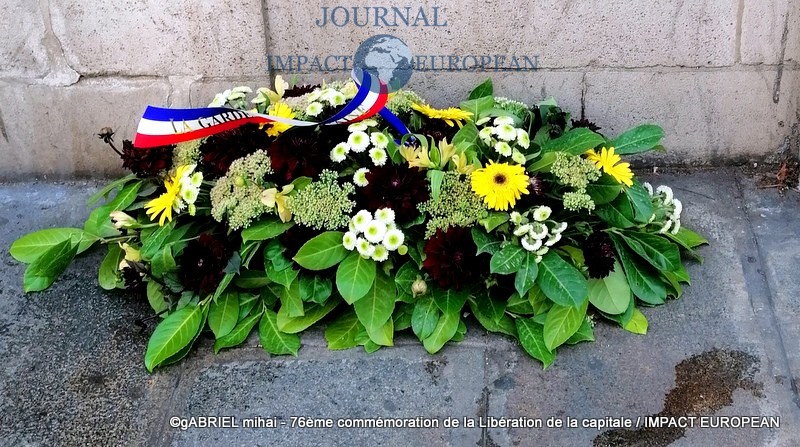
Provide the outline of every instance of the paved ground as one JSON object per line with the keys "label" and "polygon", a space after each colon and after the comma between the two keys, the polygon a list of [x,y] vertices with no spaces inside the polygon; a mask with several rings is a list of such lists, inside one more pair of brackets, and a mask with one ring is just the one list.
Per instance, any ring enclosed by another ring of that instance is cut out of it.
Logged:
{"label": "paved ground", "polygon": [[[637,336],[604,324],[596,326],[597,342],[564,349],[552,367],[544,372],[513,343],[471,325],[465,341],[430,357],[411,337],[400,337],[396,347],[368,355],[360,350],[328,352],[321,332],[306,334],[299,358],[269,358],[252,338],[246,347],[213,356],[208,338],[181,364],[148,376],[142,362],[147,336],[133,322],[149,310],[144,300],[121,293],[105,293],[96,286],[96,268],[103,253],[94,252],[80,258],[50,291],[26,298],[21,293],[22,268],[6,252],[14,238],[38,228],[79,224],[88,212],[83,202],[98,186],[93,183],[0,185],[0,417],[0,445],[163,445],[186,446],[224,445],[549,446],[617,445],[624,446],[800,446],[800,400],[797,389],[800,378],[800,192],[755,189],[755,179],[731,169],[680,175],[647,176],[654,184],[670,183],[685,205],[685,223],[708,237],[712,245],[701,250],[707,262],[688,266],[693,280],[682,299],[645,311],[651,327],[647,336]],[[291,423],[291,416],[326,418],[381,417],[435,417],[441,426],[427,429],[379,429],[265,428],[257,429],[171,428],[170,417],[215,416],[270,419]],[[622,430],[546,427],[548,422],[610,417],[683,416],[740,416],[780,416],[780,428],[685,428]],[[542,419],[544,428],[445,428],[446,418],[468,419],[521,416]]]}

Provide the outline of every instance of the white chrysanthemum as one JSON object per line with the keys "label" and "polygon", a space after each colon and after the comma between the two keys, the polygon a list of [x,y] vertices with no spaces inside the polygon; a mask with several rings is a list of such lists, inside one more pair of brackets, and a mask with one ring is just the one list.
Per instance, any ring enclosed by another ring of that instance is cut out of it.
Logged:
{"label": "white chrysanthemum", "polygon": [[648,220],[648,224],[653,222],[655,220],[656,216],[655,212],[654,214],[653,212]]}
{"label": "white chrysanthemum", "polygon": [[354,184],[360,187],[366,187],[369,183],[365,175],[370,171],[366,168],[359,168],[355,173],[353,179]]}
{"label": "white chrysanthemum", "polygon": [[659,194],[664,194],[665,198],[664,199],[664,203],[667,204],[671,204],[673,200],[673,193],[672,189],[668,186],[664,185],[662,185],[657,188],[656,192]]}
{"label": "white chrysanthemum", "polygon": [[366,210],[361,210],[352,218],[352,222],[356,229],[359,233],[363,233],[366,229],[369,224],[372,220],[372,213]]}
{"label": "white chrysanthemum", "polygon": [[512,149],[508,143],[504,141],[499,141],[495,144],[494,148],[496,152],[503,156],[508,157],[512,155]]}
{"label": "white chrysanthemum", "polygon": [[386,162],[388,158],[386,151],[383,149],[378,148],[374,148],[370,150],[369,155],[373,163],[377,166],[383,166]]}
{"label": "white chrysanthemum", "polygon": [[678,199],[673,199],[673,204],[674,208],[673,212],[672,217],[675,220],[679,220],[682,212],[682,202]]}
{"label": "white chrysanthemum", "polygon": [[535,263],[539,264],[540,263],[542,262],[543,257],[541,255],[537,255],[535,258]]}
{"label": "white chrysanthemum", "polygon": [[648,182],[643,182],[642,185],[647,191],[650,196],[653,196],[653,192],[654,192],[652,185]]}
{"label": "white chrysanthemum", "polygon": [[318,88],[309,93],[306,98],[307,100],[312,102],[315,101],[320,98],[320,97],[322,93],[321,89]]}
{"label": "white chrysanthemum", "polygon": [[342,243],[346,249],[351,251],[355,249],[357,238],[358,240],[356,233],[352,232],[353,231],[349,231],[344,234]]}
{"label": "white chrysanthemum", "polygon": [[522,218],[521,214],[519,212],[513,211],[512,210],[509,217],[511,222],[517,225],[520,225]]}
{"label": "white chrysanthemum", "polygon": [[375,220],[382,222],[388,226],[389,224],[394,222],[395,218],[395,212],[390,208],[381,208],[376,211],[374,216]]}
{"label": "white chrysanthemum", "polygon": [[496,117],[494,120],[494,124],[495,126],[506,125],[512,125],[514,124],[514,120],[512,117],[508,116],[499,116],[501,117]]}
{"label": "white chrysanthemum", "polygon": [[555,233],[557,234],[552,234],[545,243],[545,245],[549,247],[554,245],[556,243],[561,240],[562,236],[560,233]]}
{"label": "white chrysanthemum", "polygon": [[346,101],[345,97],[342,93],[337,91],[338,92],[335,92],[329,96],[328,101],[331,105],[335,107],[337,106],[344,105]]}
{"label": "white chrysanthemum", "polygon": [[532,226],[529,224],[518,226],[513,232],[514,235],[520,237],[527,234],[532,230]]}
{"label": "white chrysanthemum", "polygon": [[387,260],[389,255],[389,251],[382,245],[376,245],[373,250],[372,259],[377,262],[382,262]]}
{"label": "white chrysanthemum", "polygon": [[562,222],[552,228],[551,231],[552,234],[559,234],[563,232],[567,228],[567,224],[566,222]]}
{"label": "white chrysanthemum", "polygon": [[491,120],[491,117],[483,117],[474,122],[476,126],[481,126],[485,124]]}
{"label": "white chrysanthemum", "polygon": [[531,224],[531,229],[529,233],[529,237],[539,240],[544,239],[549,233],[548,229],[546,225],[540,222],[535,222]]}
{"label": "white chrysanthemum", "polygon": [[349,125],[347,128],[348,132],[354,133],[355,132],[362,132],[367,130],[368,126],[362,121],[361,122],[357,122]]}
{"label": "white chrysanthemum", "polygon": [[385,149],[388,145],[389,141],[388,137],[384,134],[380,132],[374,132],[370,134],[370,139],[372,143],[376,148]]}
{"label": "white chrysanthemum", "polygon": [[180,193],[182,200],[189,204],[194,204],[198,196],[199,190],[196,188],[189,186],[181,189]]}
{"label": "white chrysanthemum", "polygon": [[680,220],[676,220],[671,231],[671,234],[676,235],[679,231],[681,228],[681,224]]}
{"label": "white chrysanthemum", "polygon": [[362,123],[368,127],[368,128],[375,127],[379,124],[378,123],[375,119],[367,119],[360,122]]}
{"label": "white chrysanthemum", "polygon": [[388,223],[387,224],[387,231],[397,229],[398,227],[396,223],[394,222],[390,222]]}
{"label": "white chrysanthemum", "polygon": [[542,222],[546,220],[551,216],[552,212],[551,208],[547,206],[541,206],[534,209],[533,214],[534,220],[538,222]]}
{"label": "white chrysanthemum", "polygon": [[314,117],[318,116],[323,110],[323,105],[318,102],[312,102],[306,107],[305,111],[306,115]]}
{"label": "white chrysanthemum", "polygon": [[516,137],[518,145],[526,149],[528,149],[530,145],[530,137],[527,131],[523,129],[517,129],[516,132],[517,133]]}
{"label": "white chrysanthemum", "polygon": [[365,239],[359,237],[356,242],[356,248],[359,253],[360,254],[365,257],[371,257],[375,250],[375,246],[371,244]]}
{"label": "white chrysanthemum", "polygon": [[391,251],[397,250],[404,242],[405,238],[403,232],[397,229],[393,229],[387,231],[383,240],[382,243],[385,248]]}
{"label": "white chrysanthemum", "polygon": [[549,252],[549,247],[545,246],[541,248],[535,253],[539,256],[543,256]]}
{"label": "white chrysanthemum", "polygon": [[200,172],[195,172],[195,173],[191,175],[189,182],[193,187],[198,188],[201,186],[203,179],[203,174]]}
{"label": "white chrysanthemum", "polygon": [[664,226],[657,232],[660,234],[665,234],[669,231],[672,226],[673,222],[672,220],[667,220],[664,224]]}
{"label": "white chrysanthemum", "polygon": [[531,240],[529,237],[525,237],[520,240],[523,248],[529,252],[533,252],[539,249],[542,245],[542,240],[538,239]]}
{"label": "white chrysanthemum", "polygon": [[495,126],[493,132],[501,139],[505,141],[511,141],[516,139],[517,134],[516,129],[510,124],[500,124],[502,125]]}
{"label": "white chrysanthemum", "polygon": [[355,233],[358,233],[358,231],[355,226],[353,222],[353,220],[352,218],[348,224],[348,230]]}
{"label": "white chrysanthemum", "polygon": [[338,143],[332,150],[330,154],[331,160],[335,162],[342,162],[347,158],[347,154],[349,150],[349,147],[347,143]]}
{"label": "white chrysanthemum", "polygon": [[493,129],[490,127],[486,127],[479,131],[479,136],[483,142],[487,145],[492,145],[492,141]]}
{"label": "white chrysanthemum", "polygon": [[524,165],[526,161],[525,155],[523,154],[519,151],[515,149],[514,149],[511,156],[512,160],[516,163],[522,165]]}
{"label": "white chrysanthemum", "polygon": [[364,231],[364,237],[370,242],[374,244],[378,244],[382,242],[386,234],[387,230],[386,224],[380,221],[372,220],[366,227]]}
{"label": "white chrysanthemum", "polygon": [[357,131],[350,134],[347,142],[353,152],[360,153],[367,149],[369,147],[370,141],[369,136],[365,132],[361,131]]}

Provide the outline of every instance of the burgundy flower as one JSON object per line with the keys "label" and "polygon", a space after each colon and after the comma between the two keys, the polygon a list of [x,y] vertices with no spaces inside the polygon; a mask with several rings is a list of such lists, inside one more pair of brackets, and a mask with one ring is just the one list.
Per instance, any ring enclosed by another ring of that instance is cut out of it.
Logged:
{"label": "burgundy flower", "polygon": [[614,265],[615,261],[613,244],[607,233],[603,231],[594,231],[586,240],[582,248],[584,255],[586,265],[591,278],[603,278],[609,275],[614,269]]}
{"label": "burgundy flower", "polygon": [[128,140],[124,140],[121,156],[123,163],[123,167],[129,170],[139,177],[151,177],[171,168],[173,152],[175,146],[165,146],[150,148],[137,148],[133,146],[132,142]]}
{"label": "burgundy flower", "polygon": [[442,120],[438,119],[426,119],[424,123],[419,130],[419,133],[432,138],[437,144],[441,141],[445,139],[452,142],[453,136],[461,129],[457,126],[450,126]]}
{"label": "burgundy flower", "polygon": [[298,84],[284,91],[284,98],[298,97],[310,93],[321,86],[319,84],[313,85],[306,85],[308,84],[300,85]]}
{"label": "burgundy flower", "polygon": [[214,292],[224,276],[224,270],[232,254],[232,250],[228,248],[226,241],[210,234],[204,233],[197,239],[190,242],[176,261],[181,267],[179,274],[180,282],[188,289],[203,294],[209,294]]}
{"label": "burgundy flower", "polygon": [[144,284],[143,279],[143,275],[137,269],[127,266],[121,269],[121,275],[126,289],[133,290],[139,290],[143,289]]}
{"label": "burgundy flower", "polygon": [[259,128],[258,124],[246,124],[246,125],[208,137],[200,148],[204,174],[208,174],[209,179],[224,176],[233,161],[263,149],[267,149],[273,139],[267,135],[265,130]]}
{"label": "burgundy flower", "polygon": [[[286,131],[271,144],[268,150],[276,182],[281,185],[291,183],[294,179],[304,176],[314,178],[318,176],[324,168],[330,165],[330,151],[336,144],[347,140],[346,126],[322,126],[318,129],[308,128],[296,128]],[[337,127],[344,127],[344,129],[330,129]]]}
{"label": "burgundy flower", "polygon": [[580,120],[572,120],[572,128],[587,128],[594,132],[598,132],[601,128],[591,121],[584,118]]}
{"label": "burgundy flower", "polygon": [[366,175],[369,184],[358,191],[357,204],[359,209],[365,209],[372,211],[386,207],[391,208],[395,213],[396,223],[401,224],[413,221],[419,214],[417,207],[420,203],[427,201],[430,197],[427,180],[424,172],[415,167],[410,169],[407,165],[395,165],[388,162],[386,166],[372,167]]}
{"label": "burgundy flower", "polygon": [[450,227],[445,233],[440,228],[427,242],[424,248],[424,252],[426,256],[423,267],[437,283],[440,288],[446,289],[453,288],[460,291],[463,284],[468,282],[477,274],[484,269],[476,255],[477,248],[473,240],[469,229],[460,227]]}

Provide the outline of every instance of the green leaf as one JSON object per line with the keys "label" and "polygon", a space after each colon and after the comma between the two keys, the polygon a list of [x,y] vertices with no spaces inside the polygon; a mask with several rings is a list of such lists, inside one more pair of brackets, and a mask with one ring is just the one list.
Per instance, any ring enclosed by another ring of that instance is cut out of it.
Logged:
{"label": "green leaf", "polygon": [[400,290],[408,294],[412,293],[411,287],[416,280],[418,275],[420,275],[419,269],[410,261],[402,265],[398,270],[395,277],[395,282]]}
{"label": "green leaf", "polygon": [[534,358],[542,362],[544,370],[555,361],[555,353],[548,349],[544,340],[544,330],[543,325],[536,322],[532,319],[520,318],[516,318],[516,325],[518,336],[520,343],[527,353]]}
{"label": "green leaf", "polygon": [[640,256],[646,260],[652,265],[662,271],[675,271],[681,268],[680,254],[677,246],[665,238],[653,234],[631,231],[622,232],[622,238],[629,247]]}
{"label": "green leaf", "polygon": [[358,346],[357,337],[358,333],[363,327],[359,321],[355,313],[351,311],[343,315],[328,325],[325,331],[325,338],[328,343],[329,350],[338,350],[349,349]]}
{"label": "green leaf", "polygon": [[669,232],[668,235],[671,239],[678,241],[680,244],[689,249],[692,249],[705,244],[709,244],[709,241],[697,233],[685,227],[681,227],[677,234],[673,235]]}
{"label": "green leaf", "polygon": [[261,288],[272,282],[267,276],[266,271],[250,270],[243,270],[236,277],[233,282],[236,287],[247,289],[256,289]]}
{"label": "green leaf", "polygon": [[633,185],[625,189],[624,192],[630,201],[633,207],[635,220],[641,223],[648,223],[654,211],[652,201],[649,194],[636,180]]}
{"label": "green leaf", "polygon": [[243,242],[252,241],[261,241],[271,239],[282,234],[295,224],[292,222],[283,222],[276,217],[270,216],[255,223],[243,230],[241,234]]}
{"label": "green leaf", "polygon": [[270,354],[275,355],[283,355],[290,354],[296,357],[301,344],[299,335],[293,334],[287,334],[280,331],[277,325],[277,315],[273,310],[266,309],[260,320],[259,329],[259,338],[263,348]]}
{"label": "green leaf", "polygon": [[323,305],[313,304],[304,310],[304,316],[294,317],[289,316],[283,305],[277,313],[277,323],[278,327],[282,332],[292,334],[299,333],[308,328],[323,318],[328,314],[341,302],[337,300],[330,300]]}
{"label": "green leaf", "polygon": [[239,295],[239,312],[238,321],[242,320],[250,314],[252,309],[258,304],[260,296],[252,293],[240,292]]}
{"label": "green leaf", "polygon": [[479,227],[471,227],[471,233],[472,237],[477,247],[477,251],[476,255],[479,255],[483,253],[488,253],[493,255],[501,249],[502,240],[496,238]]}
{"label": "green leaf", "polygon": [[428,173],[429,180],[431,192],[431,199],[438,199],[441,192],[441,186],[443,182],[444,178],[444,172],[437,170],[429,170]]}
{"label": "green leaf", "polygon": [[528,293],[527,297],[534,314],[536,315],[545,314],[551,308],[553,304],[542,291],[538,285],[535,285]]}
{"label": "green leaf", "polygon": [[102,198],[107,197],[115,189],[122,187],[128,183],[138,179],[134,174],[129,174],[110,183],[93,195],[87,200],[87,204],[91,206]]}
{"label": "green leaf", "polygon": [[503,224],[509,221],[509,214],[504,212],[500,212],[490,211],[487,217],[480,219],[479,222],[486,230],[488,232],[490,232],[498,227]]}
{"label": "green leaf", "polygon": [[592,198],[596,205],[604,205],[609,203],[616,199],[622,190],[622,186],[614,178],[604,172],[598,181],[587,186],[587,192]]}
{"label": "green leaf", "polygon": [[299,272],[292,268],[288,268],[278,271],[275,268],[271,263],[266,266],[266,272],[267,276],[271,281],[282,285],[287,288],[291,287],[292,283],[297,279]]}
{"label": "green leaf", "polygon": [[[48,250],[66,240],[78,240],[91,235],[86,235],[82,230],[75,228],[54,228],[37,231],[28,234],[16,240],[11,246],[9,252],[17,261],[28,264],[33,262],[44,254]],[[84,251],[85,247],[80,247],[77,253]],[[94,237],[94,242],[98,239]]]}
{"label": "green leaf", "polygon": [[545,172],[550,172],[551,166],[555,162],[556,158],[556,154],[553,152],[549,153],[543,153],[540,159],[528,166],[528,172],[534,173]]}
{"label": "green leaf", "polygon": [[589,150],[593,149],[597,146],[605,143],[606,139],[602,136],[594,132],[587,128],[575,128],[565,133],[558,138],[549,141],[543,144],[541,149],[543,153],[559,151],[565,152],[574,155],[580,155]]}
{"label": "green leaf", "polygon": [[172,253],[171,246],[166,246],[157,252],[153,258],[151,264],[151,271],[154,276],[161,278],[164,274],[177,270],[177,265]]}
{"label": "green leaf", "polygon": [[363,259],[357,252],[353,252],[338,266],[336,274],[336,283],[338,291],[348,304],[353,304],[365,296],[372,287],[376,276],[376,265],[374,261],[370,259]]}
{"label": "green leaf", "polygon": [[477,119],[482,113],[490,109],[494,106],[494,99],[491,95],[479,98],[471,99],[461,102],[459,106],[462,110],[472,113],[473,119]]}
{"label": "green leaf", "polygon": [[166,303],[164,293],[161,285],[154,281],[147,282],[147,295],[148,301],[152,308],[155,313],[160,313],[164,311],[169,308],[168,304]]}
{"label": "green leaf", "polygon": [[117,236],[120,234],[118,230],[114,228],[110,215],[111,209],[106,205],[93,210],[90,214],[84,225],[84,231],[87,233],[96,235],[101,238],[107,238]]}
{"label": "green leaf", "polygon": [[178,220],[173,220],[157,228],[153,233],[146,237],[142,236],[142,247],[140,252],[142,257],[146,260],[151,260],[162,247],[175,229]]}
{"label": "green leaf", "polygon": [[419,339],[423,340],[427,338],[432,334],[438,323],[441,313],[438,307],[431,297],[422,297],[416,302],[411,319],[412,329]]}
{"label": "green leaf", "polygon": [[526,258],[526,251],[520,247],[512,244],[513,245],[508,245],[492,256],[490,262],[490,272],[498,274],[509,274],[517,272],[519,270]]}
{"label": "green leaf", "polygon": [[366,348],[372,345],[377,345],[377,347],[373,347],[373,349],[365,349],[369,352],[374,352],[381,346],[392,346],[393,344],[394,326],[393,319],[390,318],[383,326],[372,332],[367,331],[369,340],[365,342],[365,348]]}
{"label": "green leaf", "polygon": [[482,294],[470,299],[469,300],[470,309],[478,321],[487,331],[501,333],[514,337],[517,335],[514,320],[505,313],[505,304],[486,295]]}
{"label": "green leaf", "polygon": [[610,143],[615,149],[616,154],[621,155],[626,155],[635,154],[648,151],[656,147],[664,136],[664,131],[660,126],[646,124],[638,126],[627,131],[620,135]]}
{"label": "green leaf", "polygon": [[[161,367],[176,363],[186,357],[192,348],[194,344],[199,337],[205,325],[208,312],[208,306],[204,306],[202,309],[202,313],[200,321],[199,328],[200,328],[191,339],[188,344],[181,349],[177,353],[162,361],[160,365]],[[193,303],[192,305],[197,305],[197,303]]]}
{"label": "green leaf", "polygon": [[570,337],[566,342],[566,344],[573,345],[585,341],[594,341],[593,329],[590,318],[586,317],[583,321],[580,327],[577,332]]}
{"label": "green leaf", "polygon": [[515,288],[520,296],[525,296],[528,292],[535,284],[536,279],[538,275],[538,265],[535,261],[536,255],[526,251],[525,254],[525,259],[517,272],[515,278]]}
{"label": "green leaf", "polygon": [[247,317],[240,322],[226,335],[216,340],[214,346],[214,350],[215,354],[223,349],[237,346],[244,342],[252,331],[253,327],[258,323],[262,316],[261,312]]}
{"label": "green leaf", "polygon": [[458,147],[459,146],[469,147],[473,146],[476,142],[479,136],[479,132],[477,128],[473,122],[470,121],[465,123],[461,129],[455,134],[452,140],[452,144]]}
{"label": "green leaf", "polygon": [[433,354],[441,350],[444,345],[455,336],[459,326],[460,320],[460,313],[444,313],[439,319],[436,326],[430,336],[423,340],[423,345],[427,352]]}
{"label": "green leaf", "polygon": [[41,291],[47,289],[55,280],[69,265],[76,255],[79,245],[68,238],[46,250],[43,254],[28,265],[24,274],[23,281],[24,293]]}
{"label": "green leaf", "polygon": [[411,319],[414,306],[413,302],[402,302],[396,306],[392,318],[394,322],[394,328],[396,332],[399,332],[408,329],[412,327]]}
{"label": "green leaf", "polygon": [[219,339],[230,333],[236,327],[239,317],[239,297],[237,292],[228,292],[222,294],[217,300],[210,303],[208,319],[208,324],[214,334],[216,339]]}
{"label": "green leaf", "polygon": [[432,294],[434,301],[441,311],[446,314],[449,313],[460,314],[461,310],[464,306],[469,295],[468,290],[461,290],[449,289],[445,290],[433,287]]}
{"label": "green leaf", "polygon": [[639,309],[634,309],[632,317],[630,319],[623,327],[625,330],[635,334],[646,335],[648,327],[648,323],[646,318]]}
{"label": "green leaf", "polygon": [[554,305],[548,312],[544,325],[544,337],[545,345],[548,350],[552,351],[565,342],[577,332],[585,318],[588,302],[579,307]]}
{"label": "green leaf", "polygon": [[577,308],[581,307],[586,301],[588,294],[588,289],[587,282],[583,275],[572,265],[563,260],[559,255],[552,251],[544,255],[539,267],[537,282],[546,296],[555,303],[562,306],[569,306]]}
{"label": "green leaf", "polygon": [[215,300],[223,293],[225,292],[233,279],[236,273],[226,273],[223,277],[214,293],[213,298]]}
{"label": "green leaf", "polygon": [[609,314],[619,314],[623,313],[627,310],[631,300],[631,289],[628,283],[625,275],[619,263],[615,262],[614,269],[608,276],[598,279],[588,279],[589,291],[589,301],[598,309]]}
{"label": "green leaf", "polygon": [[305,315],[304,307],[302,299],[300,298],[299,285],[299,281],[295,281],[287,288],[283,288],[280,295],[281,308],[285,307],[284,313],[290,317],[300,317]]}
{"label": "green leaf", "polygon": [[[108,209],[109,215],[111,211],[124,210],[133,203],[137,198],[140,190],[143,184],[143,180],[138,180],[128,184],[115,196],[115,198],[102,207]],[[99,234],[92,232],[90,231],[90,233]]]}
{"label": "green leaf", "polygon": [[145,366],[149,372],[171,357],[178,353],[192,341],[200,330],[205,310],[198,306],[188,306],[172,313],[159,323],[149,340],[145,356]]}
{"label": "green leaf", "polygon": [[299,283],[299,290],[300,296],[303,301],[308,301],[318,303],[318,304],[325,303],[331,295],[332,291],[332,279],[320,277],[319,275],[308,275],[304,274],[300,276]]}
{"label": "green leaf", "polygon": [[385,339],[376,336],[384,326],[391,319],[394,309],[396,296],[397,296],[395,284],[389,277],[380,271],[376,276],[372,287],[364,297],[356,301],[353,305],[359,320],[364,326],[373,341],[378,344],[384,345]]}
{"label": "green leaf", "polygon": [[493,84],[491,78],[487,78],[484,82],[479,85],[474,89],[473,89],[468,98],[471,100],[481,98],[488,96],[493,96]]}
{"label": "green leaf", "polygon": [[[534,314],[533,308],[528,298],[520,296],[516,291],[507,299],[506,309],[509,313],[520,315],[530,315]],[[489,289],[490,294],[496,294],[495,289]]]}
{"label": "green leaf", "polygon": [[615,246],[626,275],[627,280],[634,295],[644,302],[653,305],[663,304],[666,300],[666,289],[663,283],[658,277],[649,265],[637,263],[633,255],[622,241],[622,238],[612,233],[611,236]]}
{"label": "green leaf", "polygon": [[621,195],[613,201],[607,204],[596,206],[595,213],[612,227],[623,228],[629,228],[635,226],[633,209],[631,204],[626,196]]}
{"label": "green leaf", "polygon": [[118,287],[122,287],[123,283],[118,276],[118,270],[120,262],[124,259],[125,253],[118,244],[108,244],[108,252],[100,266],[98,274],[98,282],[101,288],[105,290],[112,290]]}
{"label": "green leaf", "polygon": [[330,231],[321,234],[311,239],[302,246],[293,259],[297,263],[304,268],[317,271],[329,268],[341,262],[350,253],[342,244],[343,233],[334,231]]}

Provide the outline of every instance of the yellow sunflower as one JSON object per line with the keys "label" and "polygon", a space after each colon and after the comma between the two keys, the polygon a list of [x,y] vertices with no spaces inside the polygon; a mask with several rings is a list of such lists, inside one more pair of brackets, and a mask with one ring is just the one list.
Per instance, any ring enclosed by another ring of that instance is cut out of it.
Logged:
{"label": "yellow sunflower", "polygon": [[[282,102],[277,102],[270,106],[267,112],[268,115],[292,119],[295,115],[290,106]],[[277,136],[293,126],[278,122],[272,122],[266,133],[270,136]]]}
{"label": "yellow sunflower", "polygon": [[625,185],[629,187],[633,185],[633,174],[630,168],[630,164],[626,162],[620,163],[621,157],[615,153],[614,147],[606,148],[604,146],[599,154],[592,149],[585,153],[590,161],[594,162],[597,167],[614,178],[617,182]]}
{"label": "yellow sunflower", "polygon": [[463,121],[468,120],[472,117],[472,113],[456,108],[451,107],[446,109],[436,109],[426,104],[419,104],[415,103],[410,106],[415,110],[429,118],[442,120],[451,127],[458,123],[459,128],[463,126]]}
{"label": "yellow sunflower", "polygon": [[525,173],[524,168],[519,165],[514,165],[494,163],[490,161],[487,167],[479,169],[472,173],[471,178],[472,189],[478,196],[482,197],[489,208],[504,211],[515,205],[516,201],[523,194],[528,194],[528,182],[529,178]]}

